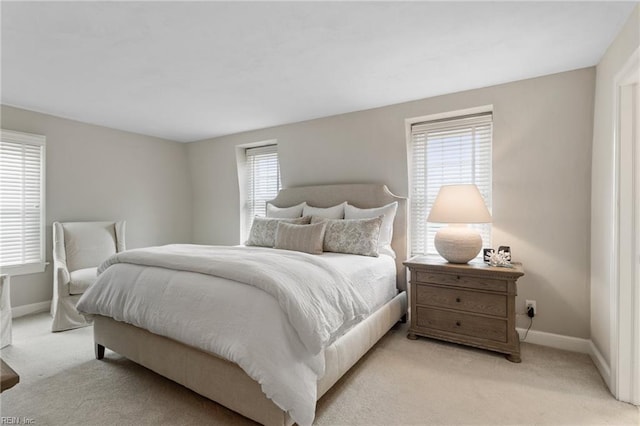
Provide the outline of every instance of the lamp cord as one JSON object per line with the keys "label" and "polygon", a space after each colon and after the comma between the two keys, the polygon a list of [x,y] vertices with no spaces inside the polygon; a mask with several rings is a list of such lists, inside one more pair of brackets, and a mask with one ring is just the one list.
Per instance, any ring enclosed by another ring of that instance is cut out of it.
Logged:
{"label": "lamp cord", "polygon": [[533,317],[530,317],[530,323],[526,331],[524,336],[520,341],[522,342],[526,340],[528,333],[532,325],[533,321]]}

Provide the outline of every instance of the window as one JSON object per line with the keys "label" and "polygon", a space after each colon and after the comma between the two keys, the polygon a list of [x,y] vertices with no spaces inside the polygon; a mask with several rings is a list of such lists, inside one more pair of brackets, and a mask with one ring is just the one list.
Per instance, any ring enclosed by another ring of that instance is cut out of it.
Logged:
{"label": "window", "polygon": [[3,272],[14,275],[42,272],[45,266],[44,247],[44,217],[45,140],[45,136],[2,130],[0,140],[0,266]]}
{"label": "window", "polygon": [[246,186],[244,212],[244,236],[249,234],[254,216],[264,216],[266,213],[266,206],[267,202],[275,198],[281,188],[280,173],[277,150],[277,145],[268,145],[259,147],[245,148],[246,165],[246,175],[245,180]]}
{"label": "window", "polygon": [[[460,117],[425,121],[411,125],[410,151],[411,155],[411,186],[410,190],[411,210],[411,254],[437,254],[433,243],[436,231],[447,224],[427,223],[426,220],[441,185],[475,183],[491,212],[492,162],[492,113],[484,113]],[[491,224],[475,224],[471,226],[479,230],[482,236],[484,247],[491,247]]]}

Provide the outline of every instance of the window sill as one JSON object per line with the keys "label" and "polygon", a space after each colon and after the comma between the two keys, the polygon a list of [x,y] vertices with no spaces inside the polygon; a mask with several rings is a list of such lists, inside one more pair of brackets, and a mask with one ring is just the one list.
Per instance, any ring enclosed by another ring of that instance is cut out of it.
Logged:
{"label": "window sill", "polygon": [[21,265],[17,265],[2,267],[0,269],[0,274],[5,275],[13,276],[40,273],[44,272],[49,262],[43,262],[41,263],[36,263]]}

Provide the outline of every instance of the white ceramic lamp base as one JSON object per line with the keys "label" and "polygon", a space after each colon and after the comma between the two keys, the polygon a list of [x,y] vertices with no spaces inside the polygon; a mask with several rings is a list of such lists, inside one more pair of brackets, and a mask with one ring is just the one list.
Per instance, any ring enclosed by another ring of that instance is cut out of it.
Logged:
{"label": "white ceramic lamp base", "polygon": [[437,232],[434,240],[435,248],[441,256],[451,263],[465,264],[476,257],[482,248],[482,239],[479,232],[465,225],[450,225],[441,229]]}

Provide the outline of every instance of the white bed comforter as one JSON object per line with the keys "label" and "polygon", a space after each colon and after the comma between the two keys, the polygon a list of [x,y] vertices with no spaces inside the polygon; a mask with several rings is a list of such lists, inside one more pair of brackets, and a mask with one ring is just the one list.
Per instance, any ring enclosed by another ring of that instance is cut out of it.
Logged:
{"label": "white bed comforter", "polygon": [[77,306],[80,312],[111,317],[218,355],[236,363],[261,385],[264,393],[301,425],[312,424],[315,412],[317,380],[324,374],[323,349],[353,325],[369,314],[369,308],[346,276],[332,269],[319,257],[296,252],[261,248],[184,245],[170,245],[129,251],[114,255],[99,267],[100,278],[83,295]]}

